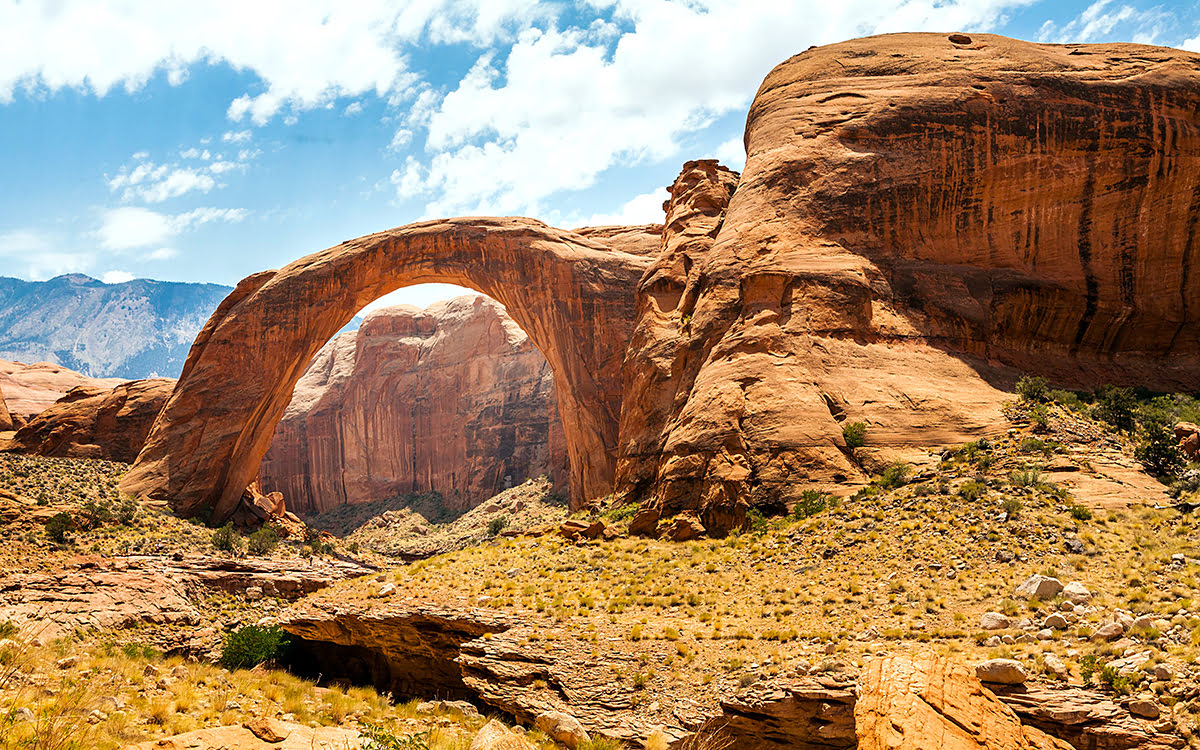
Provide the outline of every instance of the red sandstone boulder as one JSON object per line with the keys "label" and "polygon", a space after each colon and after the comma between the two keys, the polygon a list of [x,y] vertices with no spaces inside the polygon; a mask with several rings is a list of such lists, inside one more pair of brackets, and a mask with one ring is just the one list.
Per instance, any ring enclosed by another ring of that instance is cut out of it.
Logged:
{"label": "red sandstone boulder", "polygon": [[1200,425],[1188,422],[1179,422],[1174,427],[1174,435],[1180,450],[1189,460],[1195,460],[1200,454]]}
{"label": "red sandstone boulder", "polygon": [[95,458],[126,462],[135,460],[156,417],[173,390],[175,382],[167,378],[125,382],[112,389],[81,385],[72,389],[58,401],[18,430],[11,440],[0,442],[0,450],[38,455],[77,458]]}

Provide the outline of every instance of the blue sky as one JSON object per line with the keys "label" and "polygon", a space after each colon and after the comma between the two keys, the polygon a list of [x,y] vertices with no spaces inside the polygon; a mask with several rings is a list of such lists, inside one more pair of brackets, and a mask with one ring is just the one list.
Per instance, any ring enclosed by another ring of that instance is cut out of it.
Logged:
{"label": "blue sky", "polygon": [[[1038,41],[1135,41],[1200,50],[1200,2],[1017,0],[777,0],[581,0],[537,3],[526,0],[274,0],[194,2],[76,0],[0,2],[0,274],[36,280],[77,271],[114,281],[136,277],[228,283],[356,236],[426,218],[480,214],[529,215],[560,226],[659,221],[666,186],[688,158],[716,157],[739,169],[744,113],[761,79],[774,64],[811,45],[890,31],[988,31]],[[391,300],[424,304],[458,290],[428,287],[398,292]]]}

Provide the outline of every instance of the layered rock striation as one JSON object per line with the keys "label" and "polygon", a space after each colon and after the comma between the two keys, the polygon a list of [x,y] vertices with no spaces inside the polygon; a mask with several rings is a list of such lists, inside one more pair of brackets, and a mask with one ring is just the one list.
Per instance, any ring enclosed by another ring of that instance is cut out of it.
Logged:
{"label": "layered rock striation", "polygon": [[[254,470],[310,356],[365,302],[403,284],[441,280],[473,286],[499,300],[547,357],[555,376],[571,467],[571,497],[574,508],[612,493],[643,506],[634,527],[649,534],[681,511],[694,511],[708,531],[718,533],[741,523],[749,506],[779,511],[807,490],[854,483],[906,448],[961,443],[998,426],[1005,391],[1021,372],[1036,372],[1068,387],[1135,383],[1162,391],[1199,388],[1195,261],[1200,211],[1200,56],[1177,50],[1135,45],[1039,45],[988,35],[903,34],[874,37],[811,49],[780,64],[764,81],[746,118],[746,170],[739,176],[711,162],[689,162],[671,191],[665,227],[564,231],[521,219],[462,219],[416,224],[353,241],[241,282],[198,337],[183,378],[124,489],[166,499],[187,514],[207,505],[227,516]],[[848,445],[842,430],[855,421],[866,424],[866,446]]]}
{"label": "layered rock striation", "polygon": [[343,503],[357,504],[414,492],[438,491],[449,510],[466,510],[505,489],[542,474],[550,475],[565,492],[568,475],[566,447],[549,365],[522,330],[496,302],[483,297],[463,297],[422,310],[405,306],[385,308],[368,315],[357,331],[340,334],[319,352],[299,382],[263,460],[260,477],[264,491],[281,491],[291,511],[302,514],[323,513]]}

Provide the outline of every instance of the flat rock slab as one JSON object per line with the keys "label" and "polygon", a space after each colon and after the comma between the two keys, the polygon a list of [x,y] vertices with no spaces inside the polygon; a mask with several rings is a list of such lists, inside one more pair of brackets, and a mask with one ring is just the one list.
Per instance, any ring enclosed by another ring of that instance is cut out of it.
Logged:
{"label": "flat rock slab", "polygon": [[127,746],[124,750],[228,750],[233,747],[242,750],[354,750],[363,747],[358,731],[327,727],[315,729],[298,725],[278,723],[287,730],[286,738],[278,742],[270,742],[259,738],[251,729],[240,726],[227,726],[199,730],[170,737]]}

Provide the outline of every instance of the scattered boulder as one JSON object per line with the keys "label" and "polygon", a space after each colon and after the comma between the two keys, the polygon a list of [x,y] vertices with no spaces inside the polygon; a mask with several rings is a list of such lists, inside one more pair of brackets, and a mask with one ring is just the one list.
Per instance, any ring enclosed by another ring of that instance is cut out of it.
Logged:
{"label": "scattered boulder", "polygon": [[535,721],[535,726],[558,742],[573,750],[581,743],[589,741],[590,737],[577,719],[565,713],[557,711],[549,711],[538,715]]}
{"label": "scattered boulder", "polygon": [[675,518],[673,522],[667,530],[665,536],[672,541],[679,542],[688,541],[702,537],[707,533],[705,527],[695,515],[690,513],[684,513]]}
{"label": "scattered boulder", "polygon": [[1010,618],[1003,614],[998,612],[985,612],[981,617],[980,628],[986,631],[1008,629],[1012,627]]}
{"label": "scattered boulder", "polygon": [[1062,630],[1068,628],[1068,623],[1065,617],[1060,614],[1052,614],[1043,621],[1043,628],[1055,630]]}
{"label": "scattered boulder", "polygon": [[981,682],[1011,685],[1023,684],[1028,678],[1027,672],[1021,663],[1011,659],[998,658],[985,661],[975,666],[975,675]]}
{"label": "scattered boulder", "polygon": [[1074,581],[1063,586],[1061,592],[1064,597],[1075,605],[1084,605],[1089,603],[1093,597],[1092,593],[1080,582]]}
{"label": "scattered boulder", "polygon": [[1159,718],[1161,712],[1159,705],[1153,695],[1145,694],[1147,695],[1141,695],[1129,701],[1126,707],[1132,715],[1141,718],[1153,720]]}
{"label": "scattered boulder", "polygon": [[1092,636],[1093,640],[1112,641],[1124,635],[1125,629],[1119,622],[1111,622],[1103,625],[1096,629]]}
{"label": "scattered boulder", "polygon": [[1015,590],[1016,595],[1027,598],[1035,598],[1043,601],[1047,601],[1052,599],[1064,590],[1064,586],[1058,579],[1039,574],[1035,574],[1030,577]]}
{"label": "scattered boulder", "polygon": [[599,520],[591,522],[579,519],[568,519],[560,524],[560,532],[562,536],[570,540],[576,540],[581,538],[590,539],[597,539],[604,533],[606,526],[603,521]]}
{"label": "scattered boulder", "polygon": [[1200,425],[1188,422],[1179,422],[1174,427],[1174,435],[1180,451],[1190,460],[1194,460],[1200,456]]}
{"label": "scattered boulder", "polygon": [[535,746],[524,737],[509,729],[499,722],[493,719],[482,727],[471,743],[469,750],[536,750]]}
{"label": "scattered boulder", "polygon": [[257,717],[243,724],[245,728],[249,729],[257,738],[269,743],[281,743],[291,734],[292,729],[275,718],[269,717]]}

